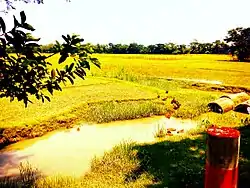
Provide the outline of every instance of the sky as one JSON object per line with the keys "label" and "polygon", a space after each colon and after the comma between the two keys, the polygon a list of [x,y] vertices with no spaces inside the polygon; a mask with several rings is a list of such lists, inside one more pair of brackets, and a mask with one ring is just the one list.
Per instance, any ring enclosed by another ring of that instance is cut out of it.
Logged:
{"label": "sky", "polygon": [[[27,17],[27,22],[31,24],[36,30],[33,34],[42,38],[40,42],[44,44],[54,42],[56,39],[60,41],[61,35],[75,33],[80,35],[86,42],[106,44],[111,43],[119,43],[128,44],[134,42],[146,45],[152,44],[173,42],[179,44],[187,44],[196,39],[200,42],[212,42],[218,39],[221,40],[227,35],[228,30],[238,27],[250,27],[250,0],[152,0],[71,0],[70,3],[65,0],[45,0],[43,5],[33,4],[15,3],[16,11],[12,11],[5,15],[1,14],[5,21],[9,29],[13,24],[13,14],[18,15],[20,11],[24,10]],[[4,6],[1,2],[0,7]]]}

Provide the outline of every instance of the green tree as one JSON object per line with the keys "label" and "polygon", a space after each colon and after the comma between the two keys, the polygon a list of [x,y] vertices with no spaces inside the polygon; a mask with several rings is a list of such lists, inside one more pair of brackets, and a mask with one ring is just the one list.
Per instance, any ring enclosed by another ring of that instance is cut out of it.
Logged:
{"label": "green tree", "polygon": [[199,54],[199,42],[196,40],[194,40],[194,41],[190,43],[189,48],[190,46],[190,53],[193,54]]}
{"label": "green tree", "polygon": [[[77,35],[61,35],[65,42],[61,45],[58,41],[54,47],[55,51],[52,55],[47,56],[41,53],[41,47],[37,42],[41,39],[36,39],[29,33],[27,31],[31,32],[35,30],[31,25],[26,22],[26,16],[24,12],[20,12],[21,22],[18,21],[14,15],[14,26],[10,31],[6,31],[6,26],[2,17],[0,17],[0,97],[5,97],[10,98],[10,102],[16,99],[19,101],[23,101],[26,107],[30,101],[31,102],[30,98],[33,94],[39,100],[45,101],[45,99],[50,101],[50,97],[44,94],[46,90],[52,95],[53,95],[54,90],[62,91],[60,84],[66,82],[67,80],[74,84],[74,80],[77,76],[83,79],[86,75],[85,68],[90,69],[90,63],[92,63],[99,67],[101,66],[97,58],[92,58],[82,45],[83,40]],[[60,53],[60,57],[58,61],[59,64],[64,63],[69,56],[73,57],[71,64],[67,64],[63,69],[54,69],[51,62],[48,61],[48,58],[58,53]],[[9,49],[12,49],[15,55],[9,53]]]}
{"label": "green tree", "polygon": [[239,61],[249,61],[250,55],[250,28],[245,28],[239,27],[228,31],[228,36],[224,39],[226,42],[231,44],[230,50],[232,55],[236,55]]}
{"label": "green tree", "polygon": [[142,51],[144,46],[136,43],[130,43],[127,49],[127,52],[130,54],[140,54]]}

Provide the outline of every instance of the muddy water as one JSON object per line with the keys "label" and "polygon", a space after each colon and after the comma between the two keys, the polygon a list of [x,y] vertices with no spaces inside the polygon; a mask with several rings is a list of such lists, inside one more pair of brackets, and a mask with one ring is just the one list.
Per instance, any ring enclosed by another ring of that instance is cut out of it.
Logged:
{"label": "muddy water", "polygon": [[118,121],[106,124],[92,125],[81,125],[79,132],[76,128],[70,130],[53,133],[43,137],[31,140],[20,142],[13,145],[0,152],[0,177],[18,174],[18,165],[22,162],[28,161],[30,164],[38,168],[45,175],[59,174],[79,177],[81,176],[90,169],[91,159],[95,156],[101,156],[104,152],[109,150],[116,145],[123,141],[130,140],[140,143],[154,142],[155,140],[153,133],[157,130],[157,123],[163,124],[168,128],[173,128],[189,130],[190,129],[195,128],[196,124],[189,120],[185,120],[181,121],[176,119],[172,119],[168,120],[164,117],[151,117],[151,118],[123,121]]}

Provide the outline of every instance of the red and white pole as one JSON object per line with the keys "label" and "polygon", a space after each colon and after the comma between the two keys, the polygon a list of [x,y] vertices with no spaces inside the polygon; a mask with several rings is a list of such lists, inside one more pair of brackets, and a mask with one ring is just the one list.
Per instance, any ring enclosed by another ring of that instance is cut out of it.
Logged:
{"label": "red and white pole", "polygon": [[207,145],[206,158],[205,181],[205,188],[237,188],[238,180],[238,163],[239,159],[240,139],[240,132],[234,129],[225,127],[221,128],[212,127],[207,129]]}

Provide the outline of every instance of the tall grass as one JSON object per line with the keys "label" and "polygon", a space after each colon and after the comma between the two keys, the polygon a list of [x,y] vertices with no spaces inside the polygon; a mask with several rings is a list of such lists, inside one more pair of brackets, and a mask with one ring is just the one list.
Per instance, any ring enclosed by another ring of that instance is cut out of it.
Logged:
{"label": "tall grass", "polygon": [[128,102],[105,102],[100,104],[90,105],[89,106],[87,112],[85,116],[86,121],[91,122],[101,123],[114,121],[119,120],[125,120],[139,118],[145,117],[149,117],[155,115],[163,114],[166,110],[166,106],[159,104],[158,104],[153,101],[130,101]]}

